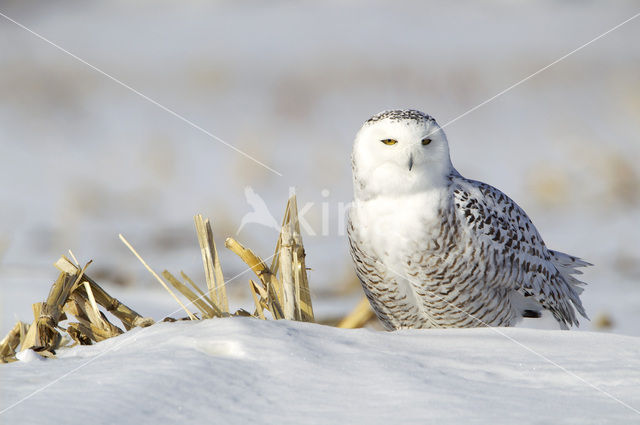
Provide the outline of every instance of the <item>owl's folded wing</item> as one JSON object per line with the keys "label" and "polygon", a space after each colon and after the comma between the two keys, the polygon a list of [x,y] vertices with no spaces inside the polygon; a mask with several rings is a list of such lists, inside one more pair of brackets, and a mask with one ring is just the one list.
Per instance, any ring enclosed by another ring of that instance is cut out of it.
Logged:
{"label": "owl's folded wing", "polygon": [[587,317],[579,297],[583,283],[571,275],[581,273],[575,269],[589,264],[577,258],[548,249],[532,222],[526,214],[513,200],[497,189],[487,184],[458,177],[454,181],[452,188],[457,220],[459,224],[470,236],[496,268],[504,274],[501,279],[496,279],[497,284],[508,285],[526,297],[532,297],[544,308],[550,310],[562,325],[578,325],[575,309],[583,316]]}

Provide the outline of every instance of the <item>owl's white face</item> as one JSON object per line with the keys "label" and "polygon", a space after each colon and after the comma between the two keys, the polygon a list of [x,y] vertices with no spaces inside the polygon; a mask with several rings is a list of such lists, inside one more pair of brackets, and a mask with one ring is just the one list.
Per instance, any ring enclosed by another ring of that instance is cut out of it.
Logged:
{"label": "owl's white face", "polygon": [[368,199],[380,196],[399,196],[410,193],[415,193],[444,185],[446,177],[453,171],[450,159],[447,140],[443,131],[432,118],[418,111],[407,110],[403,111],[389,111],[378,114],[365,123],[356,136],[352,157],[353,164],[355,195],[357,199]]}

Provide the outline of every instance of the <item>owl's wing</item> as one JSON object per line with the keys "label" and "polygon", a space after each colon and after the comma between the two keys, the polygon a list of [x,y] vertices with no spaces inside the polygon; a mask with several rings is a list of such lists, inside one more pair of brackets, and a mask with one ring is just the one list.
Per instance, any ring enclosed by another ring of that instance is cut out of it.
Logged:
{"label": "owl's wing", "polygon": [[578,325],[574,307],[582,316],[587,317],[579,297],[583,284],[571,274],[581,274],[576,268],[590,264],[574,257],[548,249],[532,222],[526,214],[513,200],[491,185],[458,177],[453,180],[452,190],[457,222],[467,233],[476,246],[480,246],[489,260],[503,275],[488,284],[508,285],[526,297],[532,297],[546,309],[550,310],[561,325]]}

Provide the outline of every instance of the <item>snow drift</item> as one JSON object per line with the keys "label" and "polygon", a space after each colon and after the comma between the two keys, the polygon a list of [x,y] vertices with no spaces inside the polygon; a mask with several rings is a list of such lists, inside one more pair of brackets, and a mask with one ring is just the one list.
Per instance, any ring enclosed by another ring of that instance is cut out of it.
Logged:
{"label": "snow drift", "polygon": [[143,329],[137,329],[98,344],[58,351],[59,359],[14,363],[1,366],[0,420],[6,424],[54,422],[71,424],[152,423],[368,423],[490,423],[494,424],[559,423],[639,423],[640,414],[640,338],[598,333],[513,329],[487,329],[412,330],[387,333],[365,330],[346,330],[306,323],[235,318],[190,322],[162,323]]}

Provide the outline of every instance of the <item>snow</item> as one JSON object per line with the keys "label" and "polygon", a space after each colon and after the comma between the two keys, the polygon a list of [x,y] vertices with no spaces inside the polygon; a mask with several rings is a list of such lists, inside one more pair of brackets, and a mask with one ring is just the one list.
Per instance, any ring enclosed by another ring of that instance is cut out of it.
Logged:
{"label": "snow", "polygon": [[192,322],[160,323],[145,329],[138,329],[92,346],[60,350],[58,360],[2,365],[1,411],[57,379],[61,379],[0,415],[2,423],[39,424],[48,417],[62,418],[65,424],[160,423],[300,423],[311,424],[362,423],[372,424],[413,423],[569,424],[639,423],[640,391],[640,338],[600,333],[537,330],[508,328],[488,329],[412,330],[389,333],[366,330],[347,330],[306,323],[235,318]]}
{"label": "snow", "polygon": [[26,363],[34,361],[45,361],[45,360],[42,356],[38,355],[35,351],[31,350],[26,350],[17,353],[16,358],[22,362]]}

